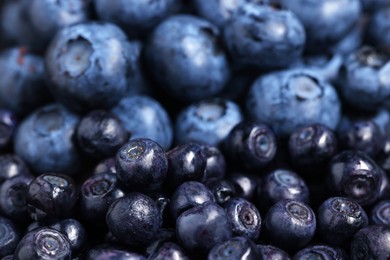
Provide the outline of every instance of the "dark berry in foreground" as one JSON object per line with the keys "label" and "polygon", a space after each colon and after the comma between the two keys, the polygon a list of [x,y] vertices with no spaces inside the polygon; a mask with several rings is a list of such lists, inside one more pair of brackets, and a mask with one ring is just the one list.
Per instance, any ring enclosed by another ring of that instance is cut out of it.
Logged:
{"label": "dark berry in foreground", "polygon": [[210,202],[192,208],[186,211],[179,216],[176,221],[176,235],[181,245],[186,249],[192,251],[208,251],[218,243],[225,241],[232,237],[232,231],[230,221],[222,207],[215,203]]}
{"label": "dark berry in foreground", "polygon": [[381,170],[373,160],[363,152],[348,150],[340,153],[333,158],[329,165],[328,180],[328,187],[335,192],[336,195],[343,196],[354,200],[362,206],[371,205],[379,198],[382,181],[382,175]]}
{"label": "dark berry in foreground", "polygon": [[383,200],[376,204],[371,211],[370,218],[370,224],[377,225],[383,225],[390,226],[390,200]]}
{"label": "dark berry in foreground", "polygon": [[335,245],[343,245],[344,243],[348,243],[356,232],[368,225],[368,218],[366,213],[362,207],[356,202],[350,199],[341,197],[331,197],[322,203],[318,210],[317,221],[318,231],[324,241],[327,243]]}
{"label": "dark berry in foreground", "polygon": [[213,193],[203,184],[199,182],[193,181],[189,181],[183,183],[176,189],[171,198],[170,208],[171,216],[175,219],[182,213],[190,208],[203,204],[207,202],[213,202],[215,201]]}
{"label": "dark berry in foreground", "polygon": [[122,123],[112,114],[103,110],[95,110],[84,116],[80,121],[77,127],[76,134],[79,147],[83,152],[89,156],[96,158],[103,158],[115,155],[116,151],[128,140],[128,134],[122,125]]}
{"label": "dark berry in foreground", "polygon": [[124,185],[133,190],[143,191],[148,190],[155,190],[160,189],[166,178],[168,169],[168,160],[169,158],[162,147],[154,141],[146,138],[138,138],[136,139],[131,139],[118,150],[116,156],[116,168],[118,177]]}
{"label": "dark berry in foreground", "polygon": [[239,236],[245,237],[255,241],[257,240],[260,234],[262,220],[259,212],[255,205],[248,201],[244,199],[240,198],[232,198],[226,202],[223,206],[229,219],[232,225],[232,230],[234,235]]}
{"label": "dark berry in foreground", "polygon": [[162,224],[162,217],[159,209],[155,201],[154,201],[149,197],[141,193],[134,192],[124,196],[124,197],[118,199],[110,206],[106,216],[106,222],[108,227],[112,234],[122,242],[129,245],[144,245],[149,243],[156,237],[158,230]]}
{"label": "dark berry in foreground", "polygon": [[265,166],[271,162],[276,154],[277,149],[276,138],[272,130],[267,125],[244,121],[234,127],[224,141],[224,149],[228,157],[232,164],[239,165],[248,170],[257,170]]}
{"label": "dark berry in foreground", "polygon": [[209,179],[222,179],[225,177],[226,171],[226,161],[224,156],[220,150],[217,147],[208,145],[202,145],[203,151],[203,153],[206,158],[206,166],[204,174],[202,181],[206,181]]}
{"label": "dark berry in foreground", "polygon": [[98,246],[91,249],[87,252],[86,256],[86,260],[106,260],[110,259],[127,260],[146,260],[146,258],[140,254],[138,253],[127,251],[123,249],[118,249],[105,245],[101,245],[103,246]]}
{"label": "dark berry in foreground", "polygon": [[18,245],[14,253],[14,259],[19,260],[29,260],[48,259],[69,260],[73,258],[71,258],[72,252],[70,244],[67,238],[63,234],[56,230],[49,228],[44,227],[35,229],[27,233],[22,239]]}
{"label": "dark berry in foreground", "polygon": [[14,177],[23,175],[27,175],[30,173],[28,168],[24,161],[18,156],[14,154],[4,154],[0,155],[0,184],[9,179]]}
{"label": "dark berry in foreground", "polygon": [[305,246],[310,242],[313,237],[316,230],[316,217],[311,208],[302,202],[291,200],[282,200],[273,205],[266,214],[264,221],[264,226],[266,234],[270,242],[283,249],[288,250],[296,250]]}
{"label": "dark berry in foreground", "polygon": [[390,227],[386,226],[376,225],[371,225],[362,229],[356,233],[351,243],[351,255],[353,260],[374,259],[389,259],[390,255]]}
{"label": "dark berry in foreground", "polygon": [[276,259],[279,260],[290,260],[288,253],[287,253],[281,249],[271,245],[257,244],[259,245],[256,245],[260,258],[266,260],[272,260]]}
{"label": "dark berry in foreground", "polygon": [[83,225],[78,221],[75,219],[65,219],[60,221],[49,226],[49,227],[58,231],[62,233],[68,240],[70,244],[71,249],[73,253],[78,252],[83,248],[87,241],[87,232]]}
{"label": "dark berry in foreground", "polygon": [[314,245],[305,248],[296,253],[292,258],[292,260],[312,259],[331,260],[337,259],[340,260],[347,260],[348,258],[345,251],[339,248],[332,247],[327,245]]}
{"label": "dark berry in foreground", "polygon": [[17,225],[15,225],[15,223],[9,219],[2,217],[0,217],[0,257],[4,257],[10,254],[13,254],[15,249],[17,246],[21,238]]}
{"label": "dark berry in foreground", "polygon": [[187,260],[189,259],[183,249],[178,245],[172,242],[165,242],[160,246],[149,256],[148,260],[166,260],[170,259],[175,260]]}
{"label": "dark berry in foreground", "polygon": [[261,181],[260,177],[253,174],[248,173],[244,172],[234,172],[228,176],[228,181],[233,185],[235,192],[236,195],[245,199],[251,201],[255,198],[256,192],[261,185]]}
{"label": "dark berry in foreground", "polygon": [[75,184],[72,178],[67,175],[55,173],[45,173],[47,174],[42,174],[37,177],[30,183],[26,199],[28,209],[30,216],[33,220],[43,222],[63,219],[71,215],[78,199],[78,192]]}
{"label": "dark berry in foreground", "polygon": [[12,142],[18,121],[16,115],[12,112],[10,110],[0,109],[0,151],[4,151],[12,146]]}
{"label": "dark berry in foreground", "polygon": [[258,253],[257,249],[254,243],[250,239],[243,237],[238,236],[216,245],[211,249],[208,255],[208,260],[229,260],[234,259],[247,260],[251,260],[260,259]]}
{"label": "dark berry in foreground", "polygon": [[236,196],[236,191],[233,184],[229,181],[225,179],[221,180],[215,179],[209,179],[206,183],[207,186],[211,191],[214,195],[215,199],[218,204],[222,205],[231,198]]}

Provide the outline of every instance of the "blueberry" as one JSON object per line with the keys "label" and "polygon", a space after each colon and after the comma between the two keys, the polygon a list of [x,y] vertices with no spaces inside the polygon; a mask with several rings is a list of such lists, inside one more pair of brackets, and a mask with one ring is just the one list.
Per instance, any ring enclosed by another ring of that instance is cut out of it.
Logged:
{"label": "blueberry", "polygon": [[178,245],[172,242],[165,242],[160,246],[150,255],[148,259],[151,260],[165,260],[169,259],[176,260],[187,260],[189,259],[183,249]]}
{"label": "blueberry", "polygon": [[256,175],[244,172],[232,172],[228,177],[229,182],[233,185],[235,192],[237,196],[245,199],[251,201],[255,198],[257,190],[258,190],[259,186],[261,186],[261,181],[260,177],[256,176]]}
{"label": "blueberry", "polygon": [[345,36],[358,21],[360,15],[361,7],[359,0],[341,0],[337,1],[329,0],[299,0],[297,1],[281,0],[281,5],[293,11],[305,27],[306,34],[307,36],[306,49],[311,52],[317,52],[326,51]]}
{"label": "blueberry", "polygon": [[25,224],[30,221],[29,214],[27,206],[26,199],[28,193],[29,185],[32,181],[34,179],[32,175],[24,175],[16,176],[5,181],[0,187],[0,207],[3,213],[15,222],[19,224]]}
{"label": "blueberry", "polygon": [[115,237],[117,237],[120,241],[129,245],[144,245],[151,242],[155,237],[162,224],[162,217],[155,201],[154,201],[149,197],[141,193],[135,192],[127,194],[123,197],[118,199],[111,204],[106,215],[106,222],[109,229]]}
{"label": "blueberry", "polygon": [[328,246],[326,245],[312,245],[301,250],[295,254],[292,258],[292,260],[310,259],[314,259],[333,260],[331,259],[347,260],[348,258],[346,254],[343,249]]}
{"label": "blueberry", "polygon": [[253,67],[263,69],[276,69],[285,67],[296,61],[301,55],[303,51],[306,37],[304,28],[300,21],[291,11],[279,9],[273,6],[252,3],[250,4],[244,4],[237,10],[229,21],[227,21],[224,27],[224,37],[225,43],[234,62],[242,67]]}
{"label": "blueberry", "polygon": [[232,259],[249,260],[260,259],[255,245],[250,239],[243,237],[238,236],[216,245],[211,249],[208,255],[208,260],[228,260]]}
{"label": "blueberry", "polygon": [[15,153],[23,159],[31,168],[34,172],[38,174],[46,172],[62,172],[68,174],[74,174],[78,169],[80,162],[80,156],[73,138],[77,124],[79,120],[78,116],[70,112],[61,105],[57,104],[52,104],[40,108],[32,113],[26,118],[21,123],[15,134],[14,147]]}
{"label": "blueberry", "polygon": [[209,179],[222,179],[225,177],[226,171],[226,161],[224,156],[222,152],[217,147],[209,145],[202,145],[203,153],[206,158],[206,166],[204,174],[202,181],[206,181]]}
{"label": "blueberry", "polygon": [[116,159],[116,167],[118,178],[129,188],[135,190],[155,190],[160,188],[166,179],[168,168],[168,161],[169,157],[160,145],[154,141],[146,138],[135,138],[137,139],[132,139],[121,147],[117,152]]}
{"label": "blueberry", "polygon": [[176,221],[176,235],[181,245],[186,249],[192,251],[208,251],[217,244],[232,238],[232,231],[230,221],[223,208],[212,202],[209,202],[189,209],[179,216]]}
{"label": "blueberry", "polygon": [[118,249],[105,246],[98,246],[89,250],[87,254],[86,255],[86,260],[105,260],[109,259],[128,260],[145,260],[147,259],[143,256],[139,254],[134,252],[130,252],[126,250]]}
{"label": "blueberry", "polygon": [[48,82],[50,82],[50,90],[55,98],[68,107],[78,111],[114,107],[126,92],[129,79],[135,76],[138,70],[138,60],[134,60],[133,55],[138,53],[138,43],[134,42],[129,42],[122,30],[113,24],[105,23],[89,22],[91,23],[81,23],[69,26],[62,29],[58,32],[51,42],[46,52],[45,62]]}
{"label": "blueberry", "polygon": [[365,30],[365,26],[359,21],[338,43],[334,44],[331,50],[332,53],[340,54],[341,55],[346,56],[355,51],[362,45],[364,37]]}
{"label": "blueberry", "polygon": [[83,248],[87,241],[87,232],[83,225],[78,221],[75,219],[64,219],[49,226],[49,227],[58,231],[62,233],[68,240],[69,241],[72,252],[74,253],[78,252]]}
{"label": "blueberry", "polygon": [[19,123],[16,115],[12,112],[8,110],[2,109],[0,109],[0,152],[3,152],[9,150],[9,149],[12,145],[12,141],[14,136],[14,134]]}
{"label": "blueberry", "polygon": [[273,159],[276,154],[277,149],[276,138],[272,130],[267,126],[262,124],[244,121],[234,126],[234,127],[224,141],[224,149],[230,161],[235,165],[239,165],[245,169],[250,170],[258,170],[269,164]]}
{"label": "blueberry", "polygon": [[313,238],[316,228],[316,216],[310,207],[301,202],[287,199],[288,200],[283,200],[276,203],[270,208],[265,217],[264,222],[264,228],[269,241],[281,248],[287,250],[297,250],[307,245]]}
{"label": "blueberry", "polygon": [[30,26],[36,38],[35,40],[40,49],[44,49],[57,32],[59,30],[67,26],[77,23],[86,21],[90,18],[89,9],[89,5],[90,1],[76,0],[67,1],[62,0],[58,1],[44,0],[33,0],[31,1],[27,1],[26,9],[27,17]]}
{"label": "blueberry", "polygon": [[246,106],[247,110],[247,115],[254,121],[266,124],[274,130],[277,136],[289,136],[296,128],[307,125],[317,123],[323,124],[333,130],[335,129],[340,118],[340,101],[336,92],[332,85],[323,80],[319,74],[312,70],[304,69],[296,69],[279,72],[276,72],[261,76],[254,82],[248,93]]}
{"label": "blueberry", "polygon": [[288,144],[289,152],[292,164],[300,170],[304,170],[308,169],[313,170],[327,165],[327,164],[336,153],[338,149],[338,142],[335,133],[331,129],[324,125],[320,124],[311,124],[306,126],[300,127],[294,130],[292,134],[290,135]]}
{"label": "blueberry", "polygon": [[105,173],[99,173],[92,176],[85,180],[80,189],[80,210],[82,217],[90,223],[98,225],[105,222],[105,217],[109,207],[115,200],[124,196],[124,192],[120,186],[119,181],[117,175],[107,172]]}
{"label": "blueberry", "polygon": [[379,202],[372,208],[370,216],[370,224],[375,225],[383,225],[390,226],[390,200],[383,200]]}
{"label": "blueberry", "polygon": [[137,37],[144,36],[152,30],[155,26],[180,9],[181,5],[181,0],[169,0],[147,1],[149,0],[136,1],[132,0],[111,2],[106,0],[94,0],[95,7],[97,15],[100,20],[112,22],[118,25],[129,34],[128,35],[132,37]]}
{"label": "blueberry", "polygon": [[117,173],[115,165],[115,157],[110,157],[105,159],[104,159],[101,161],[94,167],[93,174],[107,173],[111,173],[115,174]]}
{"label": "blueberry", "polygon": [[43,58],[41,56],[34,54],[25,47],[15,47],[4,50],[0,54],[0,67],[2,70],[2,76],[0,82],[0,106],[8,109],[19,115],[23,116],[31,112],[31,111],[48,102],[51,98],[47,90],[44,79],[44,75],[45,71]]}
{"label": "blueberry", "polygon": [[390,239],[390,227],[386,226],[376,225],[370,225],[358,231],[355,235],[351,243],[351,255],[353,260],[368,259],[388,259],[390,254],[390,243],[388,242]]}
{"label": "blueberry", "polygon": [[28,168],[24,161],[18,156],[14,154],[4,154],[0,155],[0,184],[9,179],[18,176],[22,176],[29,175],[30,173]]}
{"label": "blueberry", "polygon": [[257,199],[259,206],[264,210],[266,210],[279,201],[286,199],[290,199],[298,201],[308,204],[310,199],[310,194],[309,189],[304,179],[294,172],[289,170],[281,169],[276,169],[265,176],[262,181],[262,186],[260,190],[257,195]]}
{"label": "blueberry", "polygon": [[170,209],[171,215],[175,220],[180,214],[189,209],[196,206],[201,205],[207,202],[213,202],[215,201],[213,193],[203,184],[199,182],[193,181],[189,181],[183,183],[176,189],[171,198]]}
{"label": "blueberry", "polygon": [[112,111],[121,121],[126,130],[131,133],[132,138],[148,138],[153,140],[160,144],[166,150],[170,148],[173,140],[173,132],[171,120],[165,109],[157,100],[145,95],[134,95],[122,98],[117,106],[112,109]]}
{"label": "blueberry", "polygon": [[180,144],[191,142],[195,142],[217,146],[224,140],[235,125],[242,121],[243,116],[238,105],[231,101],[215,98],[217,99],[204,100],[193,104],[183,109],[179,114],[176,119],[175,132],[176,142]]}
{"label": "blueberry", "polygon": [[15,249],[17,246],[21,238],[20,231],[19,231],[17,226],[14,222],[9,219],[2,217],[0,217],[0,257],[4,257],[10,254],[13,254]]}
{"label": "blueberry", "polygon": [[389,19],[390,15],[390,6],[385,6],[387,7],[377,9],[373,14],[368,24],[367,29],[367,35],[369,42],[375,46],[379,49],[389,53],[390,35],[388,31],[390,27]]}
{"label": "blueberry", "polygon": [[96,110],[89,113],[82,118],[77,127],[76,132],[77,139],[80,149],[89,156],[96,158],[103,158],[115,155],[116,151],[127,141],[128,135],[121,122],[112,114],[103,110]]}
{"label": "blueberry", "polygon": [[350,105],[358,109],[371,111],[380,107],[390,94],[390,86],[388,72],[390,68],[389,57],[385,54],[369,46],[362,46],[357,51],[350,54],[345,59],[340,72],[339,81],[339,91],[344,100]]}
{"label": "blueberry", "polygon": [[355,200],[358,203],[363,206],[367,206],[373,204],[378,199],[380,192],[382,181],[382,175],[381,171],[375,162],[363,152],[347,150],[336,155],[329,164],[328,181],[328,187],[333,191],[335,195],[342,196]]}
{"label": "blueberry", "polygon": [[362,5],[364,9],[364,11],[373,12],[371,11],[379,10],[382,8],[389,6],[390,4],[388,1],[389,0],[361,0]]}
{"label": "blueberry", "polygon": [[42,222],[48,222],[66,218],[72,214],[78,199],[78,192],[72,178],[67,175],[55,173],[45,173],[47,174],[42,174],[35,178],[29,185],[26,200],[29,213],[31,218],[34,220]]}
{"label": "blueberry", "polygon": [[288,254],[284,251],[281,249],[271,245],[259,244],[257,245],[256,246],[259,254],[261,258],[262,259],[267,260],[271,260],[275,259],[280,260],[290,260],[290,258]]}
{"label": "blueberry", "polygon": [[215,200],[218,204],[222,205],[227,201],[232,198],[236,196],[236,192],[233,184],[229,181],[225,179],[220,180],[218,179],[210,179],[206,181],[207,188],[208,187],[214,195]]}
{"label": "blueberry", "polygon": [[206,20],[190,15],[181,14],[169,17],[159,24],[152,33],[146,46],[146,61],[150,73],[163,91],[175,99],[184,102],[192,102],[207,98],[211,98],[222,91],[230,76],[230,71],[228,61],[223,49],[219,41],[220,33],[218,28]]}
{"label": "blueberry", "polygon": [[318,210],[317,221],[318,230],[323,240],[327,243],[335,245],[342,245],[350,241],[354,234],[362,228],[368,225],[368,218],[366,213],[362,207],[356,202],[350,199],[342,197],[331,197],[322,203]]}
{"label": "blueberry", "polygon": [[189,143],[177,146],[167,152],[168,162],[168,170],[167,179],[166,183],[168,187],[175,188],[182,183],[189,181],[201,181],[204,177],[205,171],[207,164],[207,158],[205,157],[204,150],[200,144],[194,143]]}
{"label": "blueberry", "polygon": [[261,216],[258,210],[255,205],[248,201],[244,199],[240,198],[232,198],[226,202],[223,206],[232,224],[232,230],[234,235],[239,236],[245,237],[255,241],[257,240],[260,234],[262,221]]}
{"label": "blueberry", "polygon": [[21,260],[56,259],[60,260],[71,259],[72,252],[70,244],[67,238],[63,234],[56,230],[50,228],[42,227],[29,232],[22,238],[16,249],[14,253],[14,259]]}

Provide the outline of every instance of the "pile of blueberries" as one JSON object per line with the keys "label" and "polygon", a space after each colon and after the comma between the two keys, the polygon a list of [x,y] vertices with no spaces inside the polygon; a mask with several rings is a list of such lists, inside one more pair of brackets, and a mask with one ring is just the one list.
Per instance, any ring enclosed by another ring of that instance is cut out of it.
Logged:
{"label": "pile of blueberries", "polygon": [[0,5],[0,259],[10,259],[169,260],[339,259],[390,259],[390,0],[1,0]]}

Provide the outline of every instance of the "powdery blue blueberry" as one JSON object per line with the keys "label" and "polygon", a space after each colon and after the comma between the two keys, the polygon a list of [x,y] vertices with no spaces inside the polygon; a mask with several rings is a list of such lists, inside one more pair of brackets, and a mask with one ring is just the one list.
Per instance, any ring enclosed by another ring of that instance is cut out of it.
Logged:
{"label": "powdery blue blueberry", "polygon": [[212,97],[216,95],[222,91],[228,80],[230,75],[230,70],[227,58],[220,43],[220,33],[218,28],[206,20],[190,15],[176,15],[168,18],[158,25],[152,33],[146,46],[146,62],[149,72],[153,77],[157,86],[177,100],[183,102],[190,102]]}
{"label": "powdery blue blueberry", "polygon": [[171,119],[162,105],[157,101],[151,97],[144,95],[135,95],[122,98],[117,106],[112,109],[112,111],[122,122],[125,129],[131,133],[131,139],[136,138],[148,138],[156,142],[166,150],[168,150],[171,146],[173,138],[173,131]]}
{"label": "powdery blue blueberry", "polygon": [[293,69],[288,71],[275,72],[259,77],[253,84],[248,93],[246,105],[246,110],[248,117],[255,121],[269,125],[275,132],[279,136],[285,136],[289,135],[297,128],[305,125],[317,123],[323,124],[333,130],[335,129],[340,119],[341,107],[339,98],[333,86],[326,82],[314,71],[307,69]]}
{"label": "powdery blue blueberry", "polygon": [[217,146],[226,138],[232,128],[237,124],[243,120],[243,116],[238,105],[231,101],[215,98],[217,99],[204,100],[186,107],[177,117],[175,127],[175,133],[176,143],[181,144],[191,142],[195,142]]}

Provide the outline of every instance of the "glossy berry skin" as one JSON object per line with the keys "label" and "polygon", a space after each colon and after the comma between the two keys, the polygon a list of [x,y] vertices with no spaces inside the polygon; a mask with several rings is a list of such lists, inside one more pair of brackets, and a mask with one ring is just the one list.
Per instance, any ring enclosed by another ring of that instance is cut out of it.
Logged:
{"label": "glossy berry skin", "polygon": [[30,173],[28,168],[24,161],[21,158],[14,154],[2,154],[4,155],[0,155],[0,184],[9,179],[18,176],[27,175]]}
{"label": "glossy berry skin", "polygon": [[383,143],[383,137],[380,129],[377,125],[373,120],[358,119],[349,118],[345,115],[341,120],[338,127],[337,132],[338,139],[341,147],[345,149],[358,150],[364,152],[371,157],[374,158],[378,153],[382,147]]}
{"label": "glossy berry skin", "polygon": [[87,232],[83,225],[78,221],[75,219],[64,219],[49,226],[49,227],[58,231],[62,233],[68,240],[70,244],[71,249],[73,253],[80,252],[80,251],[86,243],[87,241]]}
{"label": "glossy berry skin", "polygon": [[76,130],[76,134],[79,147],[86,155],[96,158],[104,158],[115,155],[116,151],[128,140],[128,134],[122,125],[119,119],[114,116],[113,114],[103,110],[96,110],[89,113],[82,118],[79,123]]}
{"label": "glossy berry skin", "polygon": [[173,139],[173,129],[171,120],[165,108],[156,100],[151,97],[144,95],[133,95],[122,98],[118,104],[111,110],[121,121],[126,130],[131,133],[132,138],[148,138],[158,143],[166,150],[167,150],[171,147]]}
{"label": "glossy berry skin", "polygon": [[262,124],[244,121],[234,126],[234,127],[224,141],[224,149],[229,159],[234,164],[239,165],[247,170],[258,170],[271,162],[275,155],[277,150],[276,137],[272,130],[267,126]]}
{"label": "glossy berry skin", "polygon": [[324,125],[320,124],[312,124],[295,129],[289,138],[288,149],[292,164],[299,169],[306,169],[308,168],[313,169],[320,166],[325,166],[338,151],[338,142],[335,133],[331,129]]}
{"label": "glossy berry skin", "polygon": [[276,169],[265,176],[262,181],[262,185],[260,191],[257,195],[257,200],[260,207],[265,210],[269,209],[273,205],[279,201],[286,199],[290,199],[302,202],[308,204],[310,199],[310,194],[309,189],[304,179],[294,172],[289,170],[281,169]]}
{"label": "glossy berry skin", "polygon": [[34,177],[30,175],[20,175],[9,179],[2,183],[0,187],[0,208],[3,214],[15,222],[19,224],[26,224],[30,221],[29,214],[27,206],[26,199],[28,193],[29,185],[32,181]]}
{"label": "glossy berry skin", "polygon": [[221,180],[215,179],[209,179],[206,183],[207,186],[214,195],[216,202],[220,205],[222,205],[230,199],[236,196],[236,191],[232,183],[229,181],[225,179]]}
{"label": "glossy berry skin", "polygon": [[9,219],[2,217],[0,217],[0,257],[4,257],[10,254],[13,254],[15,249],[17,246],[21,238],[20,232],[17,226],[14,222]]}
{"label": "glossy berry skin", "polygon": [[235,192],[237,196],[245,199],[251,201],[255,198],[256,194],[256,192],[261,185],[261,181],[260,177],[256,176],[256,175],[244,172],[234,172],[230,174],[229,174],[228,178],[229,182],[233,185]]}
{"label": "glossy berry skin", "polygon": [[17,116],[11,111],[10,110],[0,109],[0,151],[5,151],[11,147],[12,145],[12,140],[14,136],[15,131],[18,124]]}
{"label": "glossy berry skin", "polygon": [[277,136],[289,136],[297,128],[306,125],[317,123],[323,124],[333,130],[335,129],[340,118],[340,101],[336,92],[332,85],[323,80],[319,74],[312,70],[304,69],[294,69],[280,72],[275,72],[261,76],[253,83],[248,93],[246,101],[247,116],[254,121],[266,124],[273,130]]}
{"label": "glossy berry skin", "polygon": [[268,260],[276,259],[281,260],[290,260],[290,256],[286,252],[281,249],[271,245],[259,244],[257,245],[256,246],[259,254],[261,258],[261,259]]}
{"label": "glossy berry skin", "polygon": [[298,60],[302,53],[304,48],[306,36],[302,24],[294,14],[287,10],[278,9],[272,6],[254,3],[250,4],[245,4],[235,12],[231,19],[224,25],[224,40],[230,55],[235,63],[242,67],[253,67],[266,70],[282,68],[287,66]]}
{"label": "glossy berry skin", "polygon": [[255,245],[250,239],[243,237],[238,236],[216,245],[211,249],[208,255],[208,260],[227,260],[234,259],[247,260],[251,260],[260,259]]}
{"label": "glossy berry skin", "polygon": [[341,40],[351,29],[358,21],[360,15],[361,7],[359,0],[345,0],[339,1],[327,0],[313,1],[301,0],[295,1],[284,0],[280,1],[282,6],[294,12],[305,28],[307,38],[306,49],[311,52],[317,52],[329,50],[331,46]]}
{"label": "glossy berry skin", "polygon": [[67,1],[33,0],[26,5],[27,14],[26,15],[30,26],[36,38],[35,40],[40,49],[44,49],[57,32],[64,27],[77,23],[89,20],[90,15],[89,13],[90,1],[76,0]]}
{"label": "glossy berry skin", "polygon": [[390,226],[390,200],[382,200],[373,207],[370,214],[370,224],[375,225],[383,225]]}
{"label": "glossy berry skin", "polygon": [[138,1],[140,0],[132,0],[111,2],[104,0],[94,0],[96,12],[99,20],[108,21],[116,24],[122,28],[131,37],[137,37],[144,36],[152,30],[157,25],[169,16],[180,9],[181,4],[181,0],[160,0],[151,2],[146,0]]}
{"label": "glossy berry skin", "polygon": [[42,174],[37,177],[30,183],[26,199],[28,209],[30,216],[33,220],[43,222],[63,219],[71,215],[78,199],[78,192],[75,184],[72,178],[67,175],[55,173],[45,173],[47,174]]}
{"label": "glossy berry skin", "polygon": [[[92,22],[88,23],[81,23],[66,27],[60,30],[52,40],[46,52],[45,63],[47,75],[47,79],[50,83],[50,89],[54,97],[69,108],[79,111],[113,107],[120,100],[127,90],[127,85],[132,77],[138,76],[138,53],[139,44],[135,42],[129,42],[122,30],[113,24]],[[116,46],[112,49],[110,46]]]}
{"label": "glossy berry skin", "polygon": [[206,159],[206,166],[204,174],[202,181],[206,181],[210,179],[222,179],[225,177],[226,171],[226,161],[223,153],[217,147],[209,145],[202,145],[203,153]]}
{"label": "glossy berry skin", "polygon": [[143,256],[137,253],[127,251],[120,249],[113,248],[104,245],[102,246],[95,247],[89,250],[86,255],[86,260],[105,260],[109,259],[132,260],[145,260],[147,259]]}
{"label": "glossy berry skin", "polygon": [[248,201],[244,199],[240,198],[232,198],[226,202],[223,206],[227,215],[232,223],[232,231],[235,236],[241,236],[255,241],[259,238],[261,228],[262,220],[259,212],[255,205]]}
{"label": "glossy berry skin", "polygon": [[390,24],[388,20],[390,15],[390,6],[382,8],[378,9],[373,15],[370,20],[367,29],[367,35],[369,40],[371,44],[375,46],[379,49],[385,52],[389,53],[390,51],[388,47],[390,43],[390,35],[387,30],[390,28]]}
{"label": "glossy berry skin", "polygon": [[191,142],[197,142],[202,144],[206,144],[214,146],[218,146],[227,136],[234,126],[243,120],[243,116],[239,107],[237,104],[231,101],[215,98],[216,99],[205,100],[195,103],[183,109],[176,118],[175,131],[176,143],[181,144]]}
{"label": "glossy berry skin", "polygon": [[350,247],[352,259],[354,260],[367,259],[388,259],[390,255],[390,246],[389,242],[390,236],[390,227],[386,226],[376,225],[370,225],[358,231],[355,235],[351,243],[351,247]]}
{"label": "glossy berry skin", "polygon": [[197,101],[214,96],[222,91],[230,76],[230,71],[228,61],[223,49],[219,41],[220,33],[218,28],[214,25],[206,20],[190,15],[182,14],[172,16],[166,19],[158,25],[152,33],[146,46],[146,59],[148,70],[163,91],[167,93],[176,100],[183,102],[192,102]]}
{"label": "glossy berry skin", "polygon": [[70,112],[64,107],[58,104],[51,104],[40,108],[32,113],[20,123],[15,135],[14,144],[15,153],[23,159],[31,168],[36,174],[55,171],[56,172],[62,172],[68,174],[73,174],[77,171],[80,164],[80,156],[73,138],[79,118],[78,116]]}
{"label": "glossy berry skin", "polygon": [[389,57],[385,54],[369,46],[363,46],[356,51],[352,53],[345,59],[340,73],[338,85],[339,85],[340,94],[347,103],[356,108],[363,110],[374,110],[380,107],[390,94],[390,86],[388,72],[390,68]]}
{"label": "glossy berry skin", "polygon": [[150,255],[148,259],[151,260],[163,260],[167,259],[178,260],[187,260],[189,259],[183,249],[178,245],[172,242],[165,242],[160,246]]}
{"label": "glossy berry skin", "polygon": [[186,211],[179,216],[176,221],[176,235],[180,244],[186,249],[190,251],[208,251],[217,244],[232,238],[232,231],[230,221],[223,208],[213,202],[209,202],[192,208]]}
{"label": "glossy berry skin", "polygon": [[168,187],[175,188],[181,184],[187,181],[201,181],[203,178],[207,163],[207,159],[204,154],[204,150],[203,150],[201,145],[196,143],[189,143],[177,146],[167,152],[168,162],[168,171],[166,185],[167,183]]}
{"label": "glossy berry skin", "polygon": [[129,245],[144,245],[149,243],[156,237],[158,230],[162,224],[162,217],[155,201],[154,201],[149,197],[141,193],[136,192],[132,192],[113,202],[109,208],[106,217],[106,221],[109,231],[122,242]]}
{"label": "glossy berry skin", "polygon": [[373,204],[378,199],[382,181],[382,174],[376,163],[372,159],[362,152],[348,150],[342,152],[335,156],[329,164],[328,177],[328,186],[336,195],[346,197],[354,200],[362,206],[367,206]]}
{"label": "glossy berry skin", "polygon": [[0,67],[2,70],[2,76],[0,80],[0,107],[8,109],[19,115],[23,116],[29,113],[33,110],[47,103],[50,99],[44,80],[44,73],[45,73],[43,57],[32,53],[32,52],[25,47],[15,47],[4,50],[0,54]]}
{"label": "glossy berry skin", "polygon": [[329,246],[325,245],[314,245],[305,248],[296,253],[292,258],[292,260],[309,259],[317,259],[330,260],[337,259],[344,260],[348,259],[347,255],[346,254],[342,249]]}
{"label": "glossy berry skin", "polygon": [[366,213],[362,207],[356,202],[350,199],[342,197],[331,197],[322,203],[318,210],[317,221],[318,230],[324,242],[335,245],[343,245],[344,243],[348,243],[356,232],[368,225],[368,218]]}
{"label": "glossy berry skin", "polygon": [[269,241],[273,244],[288,251],[291,250],[296,250],[303,247],[309,243],[313,237],[316,229],[316,216],[310,207],[300,201],[288,200],[283,200],[276,203],[270,208],[265,217],[264,222],[264,228]]}
{"label": "glossy berry skin", "polygon": [[109,207],[115,200],[124,196],[124,192],[120,185],[119,180],[117,175],[109,172],[95,174],[88,178],[82,185],[80,189],[80,211],[82,216],[88,223],[95,224],[105,223],[105,217]]}
{"label": "glossy berry skin", "polygon": [[14,259],[21,260],[25,260],[29,259],[33,260],[44,259],[58,259],[64,260],[71,259],[72,252],[70,244],[67,238],[60,232],[54,229],[43,227],[32,230],[27,233],[21,240],[16,249],[14,253]]}
{"label": "glossy berry skin", "polygon": [[168,169],[168,156],[160,145],[154,141],[146,138],[138,138],[134,139],[131,139],[118,150],[116,156],[116,168],[118,177],[124,185],[133,190],[155,190],[160,189],[166,178]]}
{"label": "glossy berry skin", "polygon": [[170,209],[171,216],[175,219],[182,213],[190,208],[203,204],[207,202],[213,202],[215,201],[213,193],[203,184],[199,182],[193,181],[189,181],[183,183],[176,189],[171,198]]}

